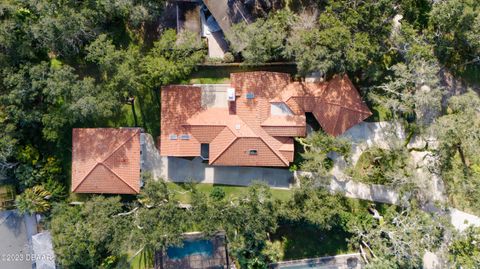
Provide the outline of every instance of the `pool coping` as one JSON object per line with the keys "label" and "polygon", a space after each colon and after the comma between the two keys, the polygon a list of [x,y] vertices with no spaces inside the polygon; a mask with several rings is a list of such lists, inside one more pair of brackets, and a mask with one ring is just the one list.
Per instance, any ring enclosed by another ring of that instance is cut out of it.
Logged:
{"label": "pool coping", "polygon": [[[230,268],[230,259],[228,249],[228,243],[225,231],[218,231],[218,232],[208,235],[202,232],[191,232],[183,233],[182,236],[184,241],[189,241],[204,240],[211,241],[214,245],[213,256],[205,259],[208,260],[213,260],[216,255],[221,252],[216,252],[218,249],[218,238],[222,238],[223,242],[222,251],[224,256],[224,260],[226,268]],[[189,264],[190,259],[184,259],[186,258],[178,259],[171,259],[166,254],[167,250],[166,248],[155,252],[154,268],[157,269],[169,268],[166,262],[176,262],[183,263],[180,261],[184,260],[185,265]],[[188,255],[194,257],[196,256],[201,259],[201,255]],[[186,266],[180,268],[195,268]],[[181,267],[175,267],[178,269]]]}

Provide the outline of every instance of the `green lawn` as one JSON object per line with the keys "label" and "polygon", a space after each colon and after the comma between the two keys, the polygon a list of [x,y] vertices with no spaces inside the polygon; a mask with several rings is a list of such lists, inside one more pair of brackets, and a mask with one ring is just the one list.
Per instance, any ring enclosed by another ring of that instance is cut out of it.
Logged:
{"label": "green lawn", "polygon": [[180,81],[179,84],[221,84],[230,83],[230,74],[237,72],[260,71],[284,72],[289,73],[293,76],[296,74],[296,67],[293,65],[271,65],[263,66],[232,65],[228,66],[199,66],[196,71],[191,74],[188,78]]}
{"label": "green lawn", "polygon": [[[280,223],[276,232],[270,236],[272,242],[280,242],[283,260],[288,260],[319,257],[349,253],[355,251],[348,245],[348,239],[351,235],[342,228],[341,224],[335,225],[329,230],[322,229],[318,226],[301,222],[289,222],[287,223]],[[209,194],[214,187],[218,187],[224,190],[228,197],[242,197],[249,188],[244,187],[208,184],[196,184],[196,189],[204,193]],[[374,204],[369,201],[347,198],[342,198],[340,202],[344,205],[347,211],[353,214],[369,214],[366,209]],[[190,193],[186,184],[182,184],[167,182],[168,188],[176,192],[181,203],[190,203]],[[130,263],[131,269],[144,269],[149,267],[144,267],[144,257],[138,255],[132,259]],[[288,190],[281,190],[273,189],[272,193],[275,198],[285,200],[291,198],[292,192]],[[375,208],[383,215],[390,205],[375,203]],[[130,260],[134,253],[129,253]]]}
{"label": "green lawn", "polygon": [[337,227],[330,230],[322,230],[315,226],[302,223],[298,223],[294,224],[288,224],[280,225],[276,233],[272,237],[272,241],[280,241],[283,254],[283,260],[291,260],[309,258],[319,257],[323,256],[336,255],[353,251],[348,247],[347,238],[349,238],[349,234]]}
{"label": "green lawn", "polygon": [[[160,99],[158,95],[158,91],[149,90],[146,92],[140,93],[140,95],[136,97],[134,103],[135,113],[134,113],[130,104],[126,104],[122,105],[120,114],[110,120],[107,124],[108,127],[141,127],[155,138],[159,136],[160,132]],[[135,116],[136,120],[137,124],[135,124]]]}
{"label": "green lawn", "polygon": [[[236,186],[213,184],[206,184],[200,183],[196,184],[196,188],[201,192],[209,195],[213,188],[216,187],[221,188],[225,193],[227,197],[243,197],[247,192],[249,188],[241,186]],[[190,203],[191,199],[191,193],[187,184],[181,183],[176,183],[168,182],[167,185],[169,189],[175,192],[176,196],[181,203]],[[283,201],[289,199],[292,193],[290,190],[275,189],[271,189],[272,195],[275,198]],[[71,201],[83,202],[89,199],[94,195],[90,194],[70,193],[69,197]],[[127,195],[122,195],[122,200],[128,201],[134,198]]]}
{"label": "green lawn", "polygon": [[196,72],[192,73],[190,77],[180,82],[182,84],[225,84],[230,82],[230,75],[225,69],[211,68],[199,68]]}
{"label": "green lawn", "polygon": [[[154,260],[153,255],[154,254],[142,252],[136,256],[129,262],[130,266],[131,269],[149,269],[154,267],[153,260]],[[133,254],[134,253],[130,254],[133,255]],[[129,260],[131,258],[130,256]]]}
{"label": "green lawn", "polygon": [[[225,193],[227,197],[241,197],[245,195],[248,190],[248,187],[211,184],[197,184],[196,187],[199,191],[208,195],[214,187],[218,187],[222,189]],[[190,193],[187,185],[180,183],[173,183],[169,182],[167,184],[170,190],[175,191],[180,202],[185,203],[190,203],[191,200]],[[290,198],[291,194],[291,190],[286,190],[272,189],[271,191],[274,198],[281,200],[286,200]]]}
{"label": "green lawn", "polygon": [[396,165],[400,166],[407,161],[396,155],[392,151],[374,147],[366,150],[360,155],[356,163],[351,172],[351,176],[361,182],[369,184],[381,184],[383,185],[391,183],[390,179],[386,178],[384,175],[393,169],[397,169]]}

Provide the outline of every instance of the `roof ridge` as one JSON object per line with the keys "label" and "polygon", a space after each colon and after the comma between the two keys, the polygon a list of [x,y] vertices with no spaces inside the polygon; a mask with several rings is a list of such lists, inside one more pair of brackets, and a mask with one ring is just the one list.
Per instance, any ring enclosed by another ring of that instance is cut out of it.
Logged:
{"label": "roof ridge", "polygon": [[288,160],[285,159],[284,156],[271,146],[269,142],[264,139],[264,137],[271,137],[274,139],[270,134],[269,134],[260,126],[261,127],[257,129],[262,131],[260,132],[264,132],[264,134],[258,136],[275,154],[278,157],[287,165],[289,164]]}
{"label": "roof ridge", "polygon": [[[103,161],[99,162],[97,162],[95,166],[86,174],[77,186],[72,192],[74,192],[83,182],[93,171],[99,164],[101,164],[111,170],[110,168],[103,164],[105,162],[116,152],[129,141],[138,133],[140,129],[137,129],[136,132],[127,139],[122,143],[114,150],[109,154],[106,157]],[[126,182],[122,179],[121,178],[122,182]],[[116,131],[120,131],[122,129],[119,129]],[[117,177],[119,176],[115,174]]]}
{"label": "roof ridge", "polygon": [[71,191],[74,192],[84,183],[86,178],[98,167],[101,166],[105,167],[105,168],[122,182],[124,183],[135,192],[137,192],[131,185],[126,182],[111,169],[107,166],[101,162],[98,162],[91,170],[76,187]]}
{"label": "roof ridge", "polygon": [[331,79],[327,82],[326,89],[321,97],[321,102],[323,102],[332,105],[339,106],[346,109],[357,112],[365,113],[369,113],[362,110],[353,109],[349,107],[343,106],[341,104],[325,100],[325,97],[327,94],[331,83],[332,84],[336,78],[340,80],[340,82],[344,82],[348,84],[350,90],[353,90],[358,96],[360,100],[360,103],[365,104],[358,91],[358,90],[350,79],[348,75],[345,73],[343,75],[337,74]]}
{"label": "roof ridge", "polygon": [[221,151],[211,160],[211,162],[209,160],[209,163],[213,163],[215,161],[231,146],[238,138],[231,130],[228,126],[224,126],[226,127],[220,132],[217,135],[212,141],[213,142],[220,134],[221,133],[226,129],[231,132],[231,133],[235,138]]}
{"label": "roof ridge", "polygon": [[338,113],[336,118],[334,122],[335,122],[335,124],[333,128],[333,132],[335,132],[337,127],[340,116],[342,113],[342,108],[344,107],[340,107],[339,109],[339,113]]}
{"label": "roof ridge", "polygon": [[212,159],[210,163],[213,164],[224,152],[225,154],[225,152],[235,141],[239,139],[238,137],[235,137],[221,152],[216,155],[218,156],[214,156],[216,157]]}
{"label": "roof ridge", "polygon": [[[363,113],[367,113],[365,114],[372,113],[370,112],[371,111],[367,112],[363,110],[353,108],[344,106],[340,104],[328,101],[320,101],[320,102],[335,106],[343,108],[351,111]],[[364,105],[363,101],[362,102]]]}
{"label": "roof ridge", "polygon": [[137,131],[134,133],[129,137],[114,150],[109,154],[106,157],[102,162],[98,162],[100,163],[104,163],[105,162],[115,153],[129,141],[136,135],[137,135],[137,134],[139,130],[135,130]]}
{"label": "roof ridge", "polygon": [[119,179],[129,187],[135,192],[136,192],[138,191],[134,189],[129,183],[124,180],[112,169],[106,165],[102,163],[101,164],[106,168]]}
{"label": "roof ridge", "polygon": [[284,156],[271,146],[263,137],[264,136],[260,136],[261,139],[277,156],[281,160],[287,165],[289,165],[288,159],[287,161],[284,157]]}
{"label": "roof ridge", "polygon": [[202,124],[196,123],[194,124],[187,123],[183,124],[179,124],[182,126],[186,127],[190,126],[195,127],[202,126],[200,127],[207,126],[223,127],[221,126],[226,127],[228,126],[225,124],[214,124],[208,123],[210,124]]}
{"label": "roof ridge", "polygon": [[282,125],[283,124],[272,125],[268,125],[264,122],[267,122],[270,118],[275,117],[302,117],[302,115],[292,114],[294,115],[271,115],[264,120],[264,121],[260,123],[260,125],[262,128],[267,127],[302,127],[305,125],[297,125],[295,122],[295,125],[290,125],[286,124]]}

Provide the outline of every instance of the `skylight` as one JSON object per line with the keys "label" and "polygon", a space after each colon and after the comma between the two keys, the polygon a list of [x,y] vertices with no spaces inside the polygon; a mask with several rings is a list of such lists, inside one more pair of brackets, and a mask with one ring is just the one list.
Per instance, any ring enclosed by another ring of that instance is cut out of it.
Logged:
{"label": "skylight", "polygon": [[189,140],[190,139],[190,135],[188,134],[182,134],[181,136],[180,134],[180,139],[183,140]]}

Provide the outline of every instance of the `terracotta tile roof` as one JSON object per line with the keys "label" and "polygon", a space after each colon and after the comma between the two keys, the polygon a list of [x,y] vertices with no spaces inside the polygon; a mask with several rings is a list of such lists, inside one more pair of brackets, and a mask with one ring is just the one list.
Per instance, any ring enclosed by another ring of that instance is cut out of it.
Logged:
{"label": "terracotta tile roof", "polygon": [[285,126],[283,127],[290,126],[296,126],[305,127],[306,125],[306,119],[304,115],[288,115],[284,116],[271,116],[261,123],[261,126]]}
{"label": "terracotta tile roof", "polygon": [[[189,126],[186,126],[187,120],[202,111],[201,102],[201,88],[193,86],[171,85],[170,86],[164,87],[161,96],[162,103],[161,108],[161,113],[162,117],[161,122],[161,135],[160,152],[169,152],[168,156],[200,156],[200,151],[199,142],[191,134]],[[189,139],[181,139],[182,135],[189,136]]]}
{"label": "terracotta tile roof", "polygon": [[[213,165],[258,166],[288,166],[293,160],[293,137],[305,136],[306,130],[305,112],[310,112],[316,117],[325,132],[336,136],[371,115],[370,111],[361,99],[357,91],[347,76],[338,76],[327,82],[315,83],[292,82],[289,74],[258,71],[260,72],[231,73],[231,87],[235,89],[236,100],[229,103],[228,107],[214,106],[202,106],[202,88],[197,86],[167,86],[162,89],[162,102],[160,152],[162,156],[180,156],[191,157],[200,155],[200,143],[210,143],[210,156],[209,163]],[[188,139],[180,139],[181,134],[188,135]],[[256,150],[255,154],[251,154],[250,149]]]}
{"label": "terracotta tile roof", "polygon": [[71,188],[72,192],[81,193],[137,194],[140,190],[140,128],[77,128],[72,130],[72,184]]}

